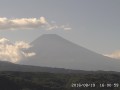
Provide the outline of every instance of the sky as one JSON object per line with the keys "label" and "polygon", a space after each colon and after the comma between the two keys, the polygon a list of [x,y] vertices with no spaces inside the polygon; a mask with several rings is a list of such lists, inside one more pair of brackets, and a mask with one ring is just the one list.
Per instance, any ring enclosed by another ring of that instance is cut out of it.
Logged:
{"label": "sky", "polygon": [[[119,42],[120,36],[120,0],[0,0],[0,38],[6,42],[8,40],[12,42],[21,41],[25,41],[16,45],[16,42],[14,45],[15,47],[20,45],[22,46],[23,44],[28,45],[24,42],[31,42],[40,36],[44,34],[57,34],[65,38],[66,39],[71,41],[77,44],[93,51],[102,54],[106,54],[104,55],[109,56],[110,53],[114,54],[113,52],[117,53],[118,56],[120,56],[120,40]],[[26,56],[26,54],[22,52],[21,56],[22,55]],[[30,56],[32,55],[29,52]],[[24,48],[26,47],[21,47]]]}

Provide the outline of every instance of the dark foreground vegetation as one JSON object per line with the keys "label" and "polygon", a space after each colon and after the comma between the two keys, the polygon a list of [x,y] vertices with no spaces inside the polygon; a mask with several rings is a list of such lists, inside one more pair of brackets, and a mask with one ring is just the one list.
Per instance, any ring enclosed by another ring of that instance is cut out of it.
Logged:
{"label": "dark foreground vegetation", "polygon": [[0,72],[0,90],[120,90],[120,85],[119,87],[120,81],[120,73],[110,72],[97,72],[85,73],[67,74],[57,73],[35,72]]}

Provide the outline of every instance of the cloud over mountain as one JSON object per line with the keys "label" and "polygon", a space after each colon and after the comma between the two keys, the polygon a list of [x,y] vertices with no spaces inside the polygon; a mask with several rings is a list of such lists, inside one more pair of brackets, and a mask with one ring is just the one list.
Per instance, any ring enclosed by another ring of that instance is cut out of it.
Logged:
{"label": "cloud over mountain", "polygon": [[67,26],[69,25],[58,25],[55,23],[51,23],[47,21],[45,17],[35,18],[17,18],[9,19],[5,17],[1,18],[0,19],[0,30],[16,30],[20,29],[18,30],[23,29],[32,29],[43,28],[47,30],[51,30],[60,28],[61,29],[66,30],[70,30],[71,28]]}
{"label": "cloud over mountain", "polygon": [[111,54],[105,54],[103,55],[111,58],[113,58],[120,59],[120,51],[114,51],[116,52],[112,52]]}
{"label": "cloud over mountain", "polygon": [[7,61],[9,61],[15,63],[24,58],[33,56],[36,54],[33,52],[27,52],[29,53],[24,52],[24,49],[29,49],[31,46],[27,43],[22,41],[18,41],[14,43],[11,43],[8,39],[4,38],[1,38],[0,41],[0,60]]}

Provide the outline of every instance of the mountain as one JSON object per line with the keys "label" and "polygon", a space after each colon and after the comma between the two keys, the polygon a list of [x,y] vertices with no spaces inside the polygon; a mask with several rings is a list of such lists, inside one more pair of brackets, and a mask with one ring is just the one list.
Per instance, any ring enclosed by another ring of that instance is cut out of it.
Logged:
{"label": "mountain", "polygon": [[41,36],[32,42],[31,45],[34,47],[31,47],[29,51],[32,51],[36,53],[36,55],[20,62],[18,63],[27,65],[44,66],[51,67],[64,68],[68,69],[83,70],[88,70],[92,71],[96,70],[113,71],[120,71],[120,61],[116,59],[114,59],[107,57],[104,56],[96,53],[78,45],[71,42],[63,38],[62,37],[55,34],[46,34]]}
{"label": "mountain", "polygon": [[93,72],[89,72],[80,70],[73,70],[61,68],[57,68],[45,67],[36,66],[28,65],[23,65],[15,64],[10,62],[4,61],[0,61],[0,71],[14,71],[27,72],[43,72],[56,73],[91,73]]}

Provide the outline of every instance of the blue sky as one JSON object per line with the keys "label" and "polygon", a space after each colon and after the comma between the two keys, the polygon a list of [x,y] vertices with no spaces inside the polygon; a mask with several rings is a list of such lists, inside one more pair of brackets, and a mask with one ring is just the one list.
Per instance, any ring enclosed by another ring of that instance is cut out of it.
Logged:
{"label": "blue sky", "polygon": [[52,33],[60,35],[69,40],[82,46],[98,53],[104,54],[105,53],[110,53],[117,50],[120,50],[120,40],[119,42],[120,34],[120,0],[0,0],[0,16],[1,18],[5,17],[9,19],[22,18],[40,18],[41,16],[45,17],[46,20],[51,23],[54,22],[58,25],[67,25],[71,28],[73,29],[69,30],[62,30],[62,28],[57,28],[53,30],[45,30],[42,28],[38,28],[27,30],[23,29],[11,30],[0,30],[0,35],[1,39],[3,37],[7,38],[12,41],[17,41],[21,40],[30,42],[37,38],[38,37],[43,34],[49,33],[52,34]]}

